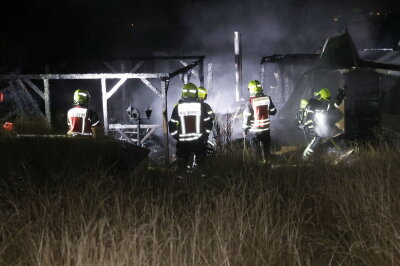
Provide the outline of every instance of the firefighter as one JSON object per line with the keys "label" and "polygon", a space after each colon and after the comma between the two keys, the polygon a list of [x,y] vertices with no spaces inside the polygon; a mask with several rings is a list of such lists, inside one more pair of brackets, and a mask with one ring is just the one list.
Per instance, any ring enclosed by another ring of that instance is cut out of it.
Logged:
{"label": "firefighter", "polygon": [[300,104],[300,108],[296,115],[297,125],[303,132],[304,137],[306,142],[308,142],[308,135],[307,128],[300,126],[301,125],[305,122],[304,120],[306,116],[306,108],[308,104],[309,101],[305,99],[301,99]]}
{"label": "firefighter", "polygon": [[215,119],[215,115],[212,109],[209,105],[210,104],[205,103],[205,99],[206,100],[208,96],[208,92],[206,88],[201,86],[199,87],[198,88],[198,97],[199,101],[203,102],[205,105],[207,109],[207,114],[209,114],[212,120],[212,124]]}
{"label": "firefighter", "polygon": [[90,97],[88,90],[79,89],[74,92],[73,100],[74,98],[74,107],[68,111],[68,118],[67,122],[69,127],[67,134],[74,137],[77,136],[92,136],[92,130],[100,127],[100,122],[96,113],[96,112],[88,108]]}
{"label": "firefighter", "polygon": [[176,154],[179,166],[183,167],[183,164],[187,162],[192,153],[201,156],[206,154],[207,142],[208,137],[211,132],[213,124],[212,123],[212,118],[208,112],[211,108],[208,109],[207,105],[198,99],[198,90],[197,86],[191,83],[188,83],[183,86],[181,98],[175,106],[172,112],[171,118],[169,122],[169,129],[170,133],[175,140],[177,140],[176,149],[177,149]]}
{"label": "firefighter", "polygon": [[300,104],[300,108],[296,116],[297,121],[297,125],[302,125],[305,117],[306,112],[306,108],[308,104],[309,101],[305,99],[301,99]]}
{"label": "firefighter", "polygon": [[[198,89],[198,98],[200,102],[203,102],[206,108],[207,113],[211,118],[211,124],[214,125],[215,118],[215,114],[212,109],[208,103],[205,103],[206,98],[207,100],[208,93],[207,89],[205,87],[199,86]],[[207,153],[208,155],[212,155],[214,152],[214,150],[215,144],[212,142],[207,138]]]}
{"label": "firefighter", "polygon": [[243,133],[245,138],[249,135],[250,139],[250,143],[253,153],[253,158],[258,152],[256,151],[261,151],[262,159],[264,164],[270,152],[271,139],[270,136],[270,116],[276,114],[277,110],[272,101],[271,98],[263,93],[263,89],[261,83],[257,80],[251,80],[248,85],[250,96],[243,113]]}
{"label": "firefighter", "polygon": [[304,151],[302,155],[303,160],[308,160],[314,152],[316,147],[325,139],[330,138],[334,136],[338,133],[338,128],[333,124],[338,120],[336,116],[334,111],[342,102],[345,96],[344,89],[339,89],[339,93],[332,104],[330,101],[331,99],[331,94],[328,88],[324,88],[314,93],[314,98],[310,99],[305,109],[305,116],[302,123],[299,126],[299,128],[307,130],[312,139]]}

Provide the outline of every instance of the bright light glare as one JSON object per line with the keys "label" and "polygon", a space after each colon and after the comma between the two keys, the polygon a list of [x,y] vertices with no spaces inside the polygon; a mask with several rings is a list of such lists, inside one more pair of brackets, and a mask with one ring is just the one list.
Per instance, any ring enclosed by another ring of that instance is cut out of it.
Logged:
{"label": "bright light glare", "polygon": [[322,113],[317,112],[315,116],[315,119],[318,124],[321,123],[325,123],[326,117],[326,115]]}
{"label": "bright light glare", "polygon": [[319,136],[326,137],[328,137],[330,133],[329,127],[327,119],[327,115],[326,112],[316,112],[315,117],[315,121],[316,127],[315,129]]}

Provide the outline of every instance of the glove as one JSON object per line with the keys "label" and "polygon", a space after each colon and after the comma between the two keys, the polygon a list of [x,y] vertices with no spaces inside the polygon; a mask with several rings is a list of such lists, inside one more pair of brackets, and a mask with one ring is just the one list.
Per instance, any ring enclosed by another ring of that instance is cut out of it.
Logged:
{"label": "glove", "polygon": [[344,99],[345,97],[345,92],[347,88],[346,84],[345,86],[342,87],[344,88],[339,88],[338,91],[339,89],[339,93],[335,99],[335,103],[336,105],[340,105]]}
{"label": "glove", "polygon": [[305,127],[305,125],[303,124],[298,124],[298,128],[300,129],[304,129]]}
{"label": "glove", "polygon": [[338,91],[339,89],[339,93],[338,98],[343,99],[344,99],[345,95],[346,95],[345,93],[347,89],[347,88],[346,84],[345,86],[342,87],[344,88],[339,88]]}
{"label": "glove", "polygon": [[338,97],[343,99],[345,96],[345,90],[343,88],[339,88],[339,93]]}

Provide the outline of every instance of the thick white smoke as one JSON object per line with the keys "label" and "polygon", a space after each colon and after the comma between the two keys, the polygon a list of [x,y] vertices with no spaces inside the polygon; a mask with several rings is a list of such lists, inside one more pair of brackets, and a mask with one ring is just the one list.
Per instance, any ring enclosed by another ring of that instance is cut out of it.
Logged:
{"label": "thick white smoke", "polygon": [[[379,5],[362,1],[324,1],[310,0],[306,1],[290,0],[272,1],[258,0],[246,1],[222,0],[217,2],[211,1],[192,2],[185,7],[181,17],[181,24],[186,26],[186,33],[182,41],[182,47],[179,53],[186,54],[206,55],[208,61],[214,64],[213,88],[209,92],[208,102],[216,112],[222,113],[235,111],[235,80],[233,42],[233,31],[240,31],[242,35],[243,53],[243,85],[244,98],[248,97],[247,84],[251,79],[259,79],[261,57],[276,54],[305,53],[316,53],[320,52],[326,38],[336,34],[348,27],[356,45],[359,49],[375,47],[378,29],[373,26],[365,16],[371,12],[375,13],[387,4],[382,0]],[[268,95],[269,86],[275,84],[274,80],[266,80],[264,91]],[[282,106],[277,106],[278,112]]]}
{"label": "thick white smoke", "polygon": [[243,54],[243,86],[245,94],[247,84],[250,80],[259,78],[259,65],[261,57],[274,54],[301,53],[315,53],[321,50],[325,39],[347,28],[351,33],[356,45],[360,49],[374,47],[378,29],[373,26],[365,16],[371,12],[375,13],[387,4],[382,0],[379,5],[362,1],[318,1],[314,0],[304,1],[289,0],[273,1],[258,0],[244,1],[223,0],[218,2],[212,1],[193,2],[185,7],[181,19],[181,24],[186,25],[186,34],[183,39],[181,53],[190,53],[206,55],[208,61],[214,63],[214,90],[209,92],[209,100],[215,109],[222,112],[234,101],[235,86],[234,71],[233,38],[233,32],[238,31],[242,32]]}

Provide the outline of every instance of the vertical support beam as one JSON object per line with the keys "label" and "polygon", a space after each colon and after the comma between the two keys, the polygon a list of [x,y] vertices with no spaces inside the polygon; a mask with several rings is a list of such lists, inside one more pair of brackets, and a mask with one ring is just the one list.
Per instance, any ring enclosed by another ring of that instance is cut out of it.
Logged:
{"label": "vertical support beam", "polygon": [[204,59],[201,59],[199,63],[199,70],[198,72],[199,76],[200,86],[204,87]]}
{"label": "vertical support beam", "polygon": [[140,148],[141,144],[140,133],[141,122],[140,113],[138,114],[139,116],[137,123],[137,146],[139,146]]}
{"label": "vertical support beam", "polygon": [[109,130],[108,119],[108,111],[107,106],[108,108],[108,102],[106,84],[106,79],[104,78],[101,79],[102,97],[103,115],[104,130],[104,134],[107,135],[108,135]]}
{"label": "vertical support beam", "polygon": [[[43,79],[44,87],[44,93],[45,109],[45,113],[46,119],[50,128],[51,128],[51,114],[50,105],[51,105],[49,81],[48,79]],[[50,69],[48,64],[45,64],[44,68],[45,74],[50,73]]]}
{"label": "vertical support beam", "polygon": [[[124,84],[122,86],[122,105],[125,109],[125,106],[127,106],[127,101],[126,103],[127,95],[126,86],[126,82],[124,82]],[[120,62],[121,73],[125,73],[126,71],[125,62],[123,61]]]}
{"label": "vertical support beam", "polygon": [[262,61],[260,67],[260,81],[264,89],[265,73],[265,69],[266,63]]}
{"label": "vertical support beam", "polygon": [[234,42],[235,62],[235,70],[236,90],[236,101],[239,102],[242,98],[242,53],[241,36],[240,32],[234,32]]}
{"label": "vertical support beam", "polygon": [[49,80],[47,79],[43,79],[44,87],[44,93],[45,109],[45,113],[46,119],[50,127],[51,127],[51,114],[50,105],[51,107],[50,93]]}
{"label": "vertical support beam", "polygon": [[208,63],[207,80],[207,88],[208,90],[212,90],[213,86],[213,65],[212,63]]}
{"label": "vertical support beam", "polygon": [[164,165],[165,167],[169,165],[169,150],[168,129],[168,101],[167,101],[169,81],[168,79],[163,78],[161,81],[161,90],[163,94],[163,105],[162,109],[163,125],[163,134],[164,140],[163,138],[164,154]]}

